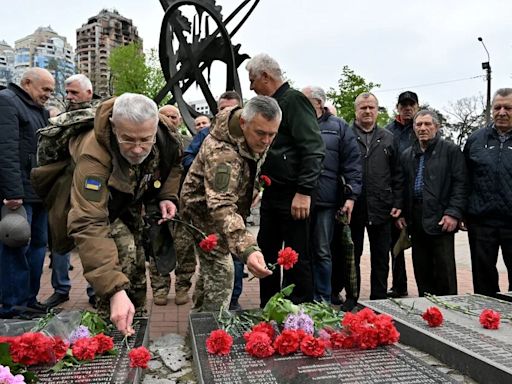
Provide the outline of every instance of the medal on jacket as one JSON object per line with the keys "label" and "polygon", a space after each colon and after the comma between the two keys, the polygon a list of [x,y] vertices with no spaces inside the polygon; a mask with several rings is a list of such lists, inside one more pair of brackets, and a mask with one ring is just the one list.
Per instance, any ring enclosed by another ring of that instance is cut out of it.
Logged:
{"label": "medal on jacket", "polygon": [[159,189],[161,187],[161,183],[160,180],[155,180],[153,184],[154,188]]}

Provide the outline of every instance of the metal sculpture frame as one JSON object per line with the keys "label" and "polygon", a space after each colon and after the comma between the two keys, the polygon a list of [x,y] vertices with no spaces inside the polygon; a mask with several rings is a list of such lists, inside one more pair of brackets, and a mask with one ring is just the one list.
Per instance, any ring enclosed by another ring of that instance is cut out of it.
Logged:
{"label": "metal sculpture frame", "polygon": [[[217,103],[209,87],[209,75],[208,82],[202,74],[206,68],[210,74],[211,67],[214,61],[220,61],[226,63],[226,90],[233,90],[242,96],[237,67],[250,56],[239,53],[240,45],[232,46],[231,39],[250,15],[258,4],[260,0],[244,0],[224,21],[221,12],[221,7],[216,5],[215,0],[159,0],[165,12],[160,31],[159,54],[160,63],[166,83],[155,98],[158,105],[171,91],[172,97],[168,104],[177,104],[187,128],[195,135],[194,119],[199,113],[184,101],[183,94],[195,83],[199,86],[213,115],[217,114]],[[227,24],[243,9],[251,2],[253,2],[246,14],[230,33],[226,28]],[[179,8],[185,6],[193,6],[197,14],[197,25],[195,14],[192,23],[183,15]],[[209,17],[217,26],[213,33],[209,33]],[[201,30],[203,14],[206,14],[204,37]],[[191,35],[192,41],[188,42],[185,32]],[[178,44],[177,49],[173,45],[173,41],[176,37]]]}

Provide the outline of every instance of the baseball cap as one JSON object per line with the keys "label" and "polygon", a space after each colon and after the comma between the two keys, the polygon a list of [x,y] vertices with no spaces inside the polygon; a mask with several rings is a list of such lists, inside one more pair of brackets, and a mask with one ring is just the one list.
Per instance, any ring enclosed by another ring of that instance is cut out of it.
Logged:
{"label": "baseball cap", "polygon": [[6,245],[13,248],[25,246],[29,243],[31,234],[31,229],[27,219],[27,215],[23,206],[21,206],[15,210],[13,210],[4,205],[1,210],[0,231],[0,241]]}
{"label": "baseball cap", "polygon": [[418,98],[417,94],[411,91],[406,91],[402,93],[401,93],[398,98],[398,104],[401,104],[408,101],[412,101],[417,104],[418,104]]}

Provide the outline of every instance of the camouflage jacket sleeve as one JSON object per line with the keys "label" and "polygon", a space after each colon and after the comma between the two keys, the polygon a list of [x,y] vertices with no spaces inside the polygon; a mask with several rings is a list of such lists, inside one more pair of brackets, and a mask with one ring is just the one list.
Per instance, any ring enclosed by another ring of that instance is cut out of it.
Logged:
{"label": "camouflage jacket sleeve", "polygon": [[[159,200],[172,200],[177,206],[179,199],[178,195],[183,171],[182,163],[183,153],[183,142],[179,133],[179,132],[168,123],[168,120],[165,120],[162,114],[160,118],[167,128],[174,146],[165,149],[166,153],[161,153],[161,156],[170,156],[174,161],[170,172],[158,196]],[[173,151],[173,153],[168,153],[169,151]]]}
{"label": "camouflage jacket sleeve", "polygon": [[[71,191],[71,209],[68,216],[68,234],[74,238],[84,270],[84,276],[99,296],[109,297],[118,291],[129,288],[130,283],[127,277],[122,273],[118,258],[118,252],[114,241],[110,236],[110,226],[108,214],[108,205],[109,193],[107,184],[110,173],[109,165],[96,157],[86,154],[82,154],[76,160]],[[85,146],[98,144],[86,139]]]}
{"label": "camouflage jacket sleeve", "polygon": [[207,206],[216,228],[219,233],[225,236],[229,252],[240,257],[245,263],[249,254],[259,249],[254,235],[246,228],[244,220],[239,211],[237,203],[246,192],[253,189],[254,180],[244,180],[244,167],[247,167],[243,158],[233,149],[225,148],[216,152],[215,156],[205,156],[204,178],[206,199]]}

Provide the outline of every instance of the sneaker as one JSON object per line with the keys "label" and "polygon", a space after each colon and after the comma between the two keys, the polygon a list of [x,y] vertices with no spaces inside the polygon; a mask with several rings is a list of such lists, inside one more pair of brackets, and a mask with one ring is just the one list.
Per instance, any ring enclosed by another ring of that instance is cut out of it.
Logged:
{"label": "sneaker", "polygon": [[177,291],[176,294],[175,301],[176,305],[183,305],[189,302],[190,300],[188,295],[188,291]]}
{"label": "sneaker", "polygon": [[48,308],[52,308],[57,306],[69,300],[69,295],[56,292],[54,292],[43,304],[44,306]]}
{"label": "sneaker", "polygon": [[154,304],[159,306],[163,306],[167,305],[167,300],[168,302],[167,296],[159,295],[158,296],[154,296],[153,299]]}

